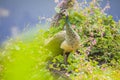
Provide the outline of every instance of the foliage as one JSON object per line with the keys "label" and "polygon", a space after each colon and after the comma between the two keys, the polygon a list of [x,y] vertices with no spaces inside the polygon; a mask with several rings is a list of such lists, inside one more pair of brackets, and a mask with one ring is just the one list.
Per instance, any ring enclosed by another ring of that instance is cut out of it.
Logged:
{"label": "foliage", "polygon": [[[91,2],[86,4],[86,3],[82,5],[86,5],[85,6],[81,8],[81,6],[76,12],[75,10],[69,11],[69,19],[71,24],[76,26],[75,29],[78,33],[81,38],[81,46],[77,53],[74,53],[70,55],[68,60],[69,64],[67,65],[68,66],[64,65],[63,60],[61,55],[56,56],[51,63],[49,67],[51,69],[53,69],[62,72],[67,76],[68,76],[74,80],[99,80],[119,80],[117,73],[119,74],[120,64],[120,26],[119,22],[114,21],[113,17],[111,15],[107,15],[104,11],[105,10],[101,8],[97,2],[94,2],[95,0]],[[59,27],[63,26],[64,24],[65,17],[63,15],[63,19],[60,20],[60,24],[61,23]],[[79,52],[79,56],[78,54]],[[115,78],[116,75],[116,79]]]}
{"label": "foliage", "polygon": [[63,60],[63,56],[60,55],[54,58],[52,62],[49,66],[50,69],[53,69],[60,72],[60,73],[64,73],[63,74],[67,76],[65,77],[69,77],[73,80],[119,80],[120,77],[119,76],[120,72],[118,66],[117,68],[109,66],[106,64],[104,64],[100,66],[99,67],[98,62],[94,61],[91,60],[91,61],[86,60],[86,59],[85,55],[74,54],[70,54],[69,58],[68,59],[69,64],[68,65],[64,65]]}
{"label": "foliage", "polygon": [[52,56],[53,55],[50,51],[45,48],[44,47],[44,43],[45,39],[49,33],[47,35],[46,32],[44,30],[40,30],[40,31],[34,39],[35,40],[33,40],[28,43],[25,43],[27,42],[20,39],[21,38],[14,40],[16,39],[12,40],[12,39],[7,42],[5,46],[1,52],[0,57],[0,80],[56,80],[57,77],[53,77],[51,73],[51,71],[50,73],[46,66],[48,62],[47,60],[49,60]]}
{"label": "foliage", "polygon": [[[93,1],[89,3],[88,6],[83,7],[85,8],[81,8],[77,11],[73,10],[74,11],[69,11],[69,19],[71,23],[71,24],[76,26],[75,30],[77,31],[81,38],[81,48],[84,48],[78,51],[81,51],[79,52],[85,54],[91,59],[93,59],[101,63],[108,63],[113,60],[113,59],[118,60],[120,55],[120,36],[119,31],[120,25],[119,27],[118,22],[114,21],[113,17],[110,15],[105,14],[101,8],[97,3]],[[59,22],[61,22],[61,24],[60,26],[64,24],[64,16],[63,19]]]}
{"label": "foliage", "polygon": [[[99,5],[93,2],[88,3],[90,4],[82,4],[86,6],[81,8],[81,7],[77,10],[73,10],[69,11],[69,17],[70,23],[76,26],[75,29],[78,33],[81,38],[81,45],[78,51],[74,53],[75,52],[71,52],[70,57],[69,55],[68,62],[70,64],[66,65],[64,63],[63,56],[60,54],[58,54],[59,48],[55,47],[57,43],[52,45],[47,48],[46,48],[45,44],[47,39],[51,37],[56,33],[62,30],[63,29],[64,21],[65,16],[64,18],[60,20],[60,26],[56,28],[52,28],[46,31],[44,30],[40,30],[34,38],[28,42],[25,41],[20,38],[19,37],[13,40],[9,40],[1,50],[0,53],[0,80],[64,80],[68,79],[77,80],[119,80],[120,78],[120,43],[120,22],[115,22],[111,15],[108,15],[104,13],[103,9],[100,8]],[[53,48],[53,51],[51,51],[51,48]],[[57,74],[59,75],[54,75]]]}

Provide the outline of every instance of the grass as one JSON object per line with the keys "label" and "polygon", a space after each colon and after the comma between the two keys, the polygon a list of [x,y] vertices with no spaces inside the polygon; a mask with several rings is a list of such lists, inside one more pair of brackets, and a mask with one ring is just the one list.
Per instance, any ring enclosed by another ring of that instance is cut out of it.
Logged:
{"label": "grass", "polygon": [[[57,77],[52,75],[52,74],[47,68],[48,62],[55,54],[54,52],[54,55],[51,51],[44,47],[44,44],[46,39],[50,33],[47,31],[42,29],[38,31],[37,34],[31,34],[31,36],[29,37],[28,35],[28,38],[32,40],[29,40],[27,38],[27,36],[18,37],[15,39],[11,39],[9,40],[5,43],[3,48],[1,48],[0,57],[0,80],[55,80],[61,78],[59,79],[65,80],[58,76]],[[27,40],[28,42],[25,41]],[[27,39],[24,39],[25,38]]]}
{"label": "grass", "polygon": [[61,22],[60,26],[56,28],[52,28],[48,30],[44,30],[40,29],[37,33],[35,32],[33,33],[36,35],[33,35],[32,31],[26,33],[21,35],[23,36],[19,36],[15,39],[11,39],[7,41],[4,45],[4,47],[0,49],[0,80],[65,80],[69,79],[76,80],[119,80],[120,78],[120,44],[119,46],[120,40],[120,32],[119,34],[120,26],[120,22],[118,22],[114,21],[111,15],[106,15],[106,14],[102,12],[101,8],[98,7],[91,2],[90,1],[89,5],[84,8],[79,10],[80,11],[71,11],[69,16],[71,24],[77,25],[75,29],[78,33],[81,38],[81,46],[78,50],[78,52],[73,53],[72,51],[68,59],[68,65],[65,65],[63,60],[63,56],[60,54],[62,51],[57,44],[57,43],[52,44],[52,46],[47,47],[44,45],[46,41],[47,40],[56,33],[60,31],[64,23],[64,16],[63,19],[59,21]]}
{"label": "grass", "polygon": [[[44,42],[48,36],[49,35],[50,35],[49,31],[47,31],[41,30],[38,35],[34,38],[34,40],[28,43],[26,43],[19,39],[13,40],[11,40],[5,45],[4,50],[1,51],[0,58],[0,71],[1,69],[0,75],[0,79],[3,80],[57,80],[55,79],[61,80],[65,80],[59,76],[55,77],[56,75],[50,72],[47,67],[49,59],[50,61],[51,59],[54,63],[59,64],[62,62],[63,66],[64,65],[63,60],[63,56],[60,55],[55,57],[54,56],[56,52],[53,53],[49,50],[44,47]],[[101,67],[97,65],[97,62],[84,60],[86,59],[86,55],[81,54],[83,55],[76,54],[78,55],[71,54],[68,60],[70,64],[69,65],[64,67],[67,70],[66,73],[70,73],[68,72],[71,71],[73,72],[68,75],[74,80],[119,80],[119,78],[120,70],[114,67],[109,66],[104,64]],[[61,65],[57,67],[57,70],[61,70],[58,68],[61,68]],[[52,58],[59,61],[55,61],[50,58]],[[53,65],[52,63],[51,65]],[[65,74],[64,72],[63,74]],[[54,34],[54,31],[53,32]]]}
{"label": "grass", "polygon": [[[33,41],[27,44],[22,42],[21,40],[18,40],[14,42],[14,40],[9,41],[5,47],[5,50],[1,53],[4,58],[1,60],[1,64],[4,66],[3,70],[1,74],[3,75],[2,78],[4,80],[37,80],[41,79],[42,80],[47,79],[50,75],[50,74],[46,68],[45,66],[46,64],[46,58],[49,57],[50,56],[50,52],[45,49],[42,47],[43,43],[42,40],[44,40],[41,36],[40,41],[36,41],[38,40],[36,39]],[[46,75],[44,74],[45,72],[46,74]],[[44,57],[43,55],[44,53]],[[51,78],[50,80],[52,80]],[[47,57],[46,56],[47,54]]]}

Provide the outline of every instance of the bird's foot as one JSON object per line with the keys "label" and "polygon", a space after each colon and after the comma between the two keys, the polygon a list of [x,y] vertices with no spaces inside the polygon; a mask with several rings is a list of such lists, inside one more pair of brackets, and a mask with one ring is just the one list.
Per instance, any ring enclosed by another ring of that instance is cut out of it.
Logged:
{"label": "bird's foot", "polygon": [[71,52],[66,52],[63,54],[64,58],[64,62],[66,66],[68,63],[67,59],[68,61],[68,57],[70,53]]}

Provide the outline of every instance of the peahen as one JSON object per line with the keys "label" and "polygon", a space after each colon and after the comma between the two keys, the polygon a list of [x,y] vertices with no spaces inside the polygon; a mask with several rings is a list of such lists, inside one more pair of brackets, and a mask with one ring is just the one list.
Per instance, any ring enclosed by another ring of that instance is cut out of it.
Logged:
{"label": "peahen", "polygon": [[64,63],[67,64],[67,60],[70,53],[70,52],[75,51],[79,48],[80,38],[77,32],[74,31],[71,26],[72,26],[69,21],[69,16],[67,15],[65,19],[65,25],[66,29],[63,31],[61,31],[56,34],[46,42],[47,43],[45,44],[50,46],[47,48],[52,48],[50,47],[55,46],[54,49],[58,49],[58,52],[56,53],[58,53],[60,49],[60,51],[63,50],[62,52],[64,57]]}

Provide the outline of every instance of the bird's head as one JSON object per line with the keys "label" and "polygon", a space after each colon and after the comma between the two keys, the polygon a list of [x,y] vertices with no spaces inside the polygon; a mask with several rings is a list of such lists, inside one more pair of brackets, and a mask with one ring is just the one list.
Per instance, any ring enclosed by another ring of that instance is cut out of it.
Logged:
{"label": "bird's head", "polygon": [[68,11],[66,11],[64,12],[65,18],[65,23],[66,25],[69,21],[69,15]]}
{"label": "bird's head", "polygon": [[69,15],[69,13],[66,9],[63,14],[64,14],[65,18],[65,26],[70,26]]}

